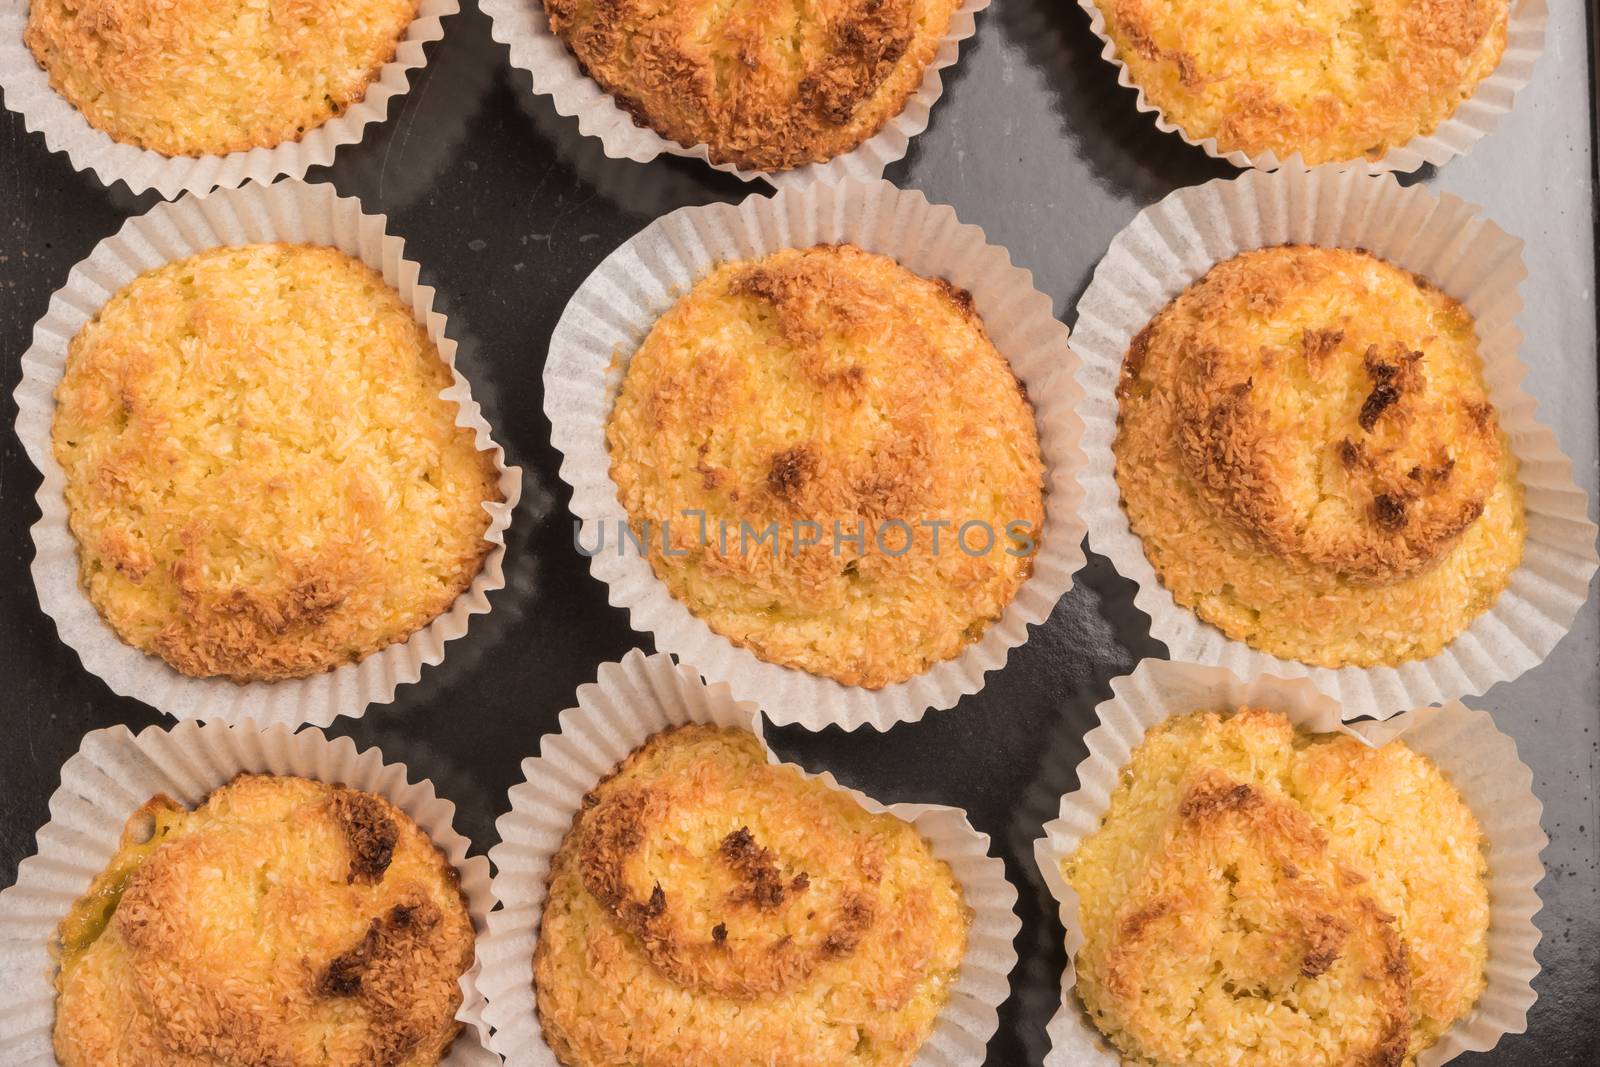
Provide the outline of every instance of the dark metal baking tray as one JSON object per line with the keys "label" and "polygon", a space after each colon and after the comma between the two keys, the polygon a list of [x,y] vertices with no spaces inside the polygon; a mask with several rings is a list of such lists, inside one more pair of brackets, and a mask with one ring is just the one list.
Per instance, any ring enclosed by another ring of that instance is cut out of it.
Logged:
{"label": "dark metal baking tray", "polygon": [[[384,214],[438,293],[474,391],[527,484],[509,539],[508,589],[492,596],[494,609],[394,703],[330,728],[409,763],[458,805],[457,827],[486,852],[518,767],[599,664],[651,640],[632,632],[576,551],[541,404],[540,374],[547,339],[570,293],[604,256],[656,216],[677,207],[762,192],[692,161],[613,162],[528,87],[469,0],[388,122],[312,175]],[[1109,240],[1142,208],[1176,188],[1236,172],[1156,128],[1101,60],[1086,17],[1066,0],[1003,0],[982,15],[925,133],[887,177],[953,206],[1032,272],[1066,322]],[[1034,873],[1030,844],[1073,780],[1095,705],[1141,657],[1165,655],[1132,605],[1132,586],[1095,556],[1051,617],[975,697],[887,733],[773,729],[779,753],[883,800],[960,804],[994,841],[1020,894],[1019,964],[988,1055],[991,1065],[1039,1064],[1064,958],[1055,909]],[[1597,465],[1593,77],[1585,3],[1554,0],[1545,53],[1513,113],[1466,157],[1412,177],[1484,205],[1497,223],[1528,240],[1524,353],[1542,419],[1554,427],[1594,505]],[[1544,666],[1469,703],[1490,709],[1532,767],[1548,834],[1538,992],[1526,1035],[1507,1036],[1492,1054],[1457,1061],[1547,1067],[1600,1060],[1600,613],[1594,598]],[[87,675],[38,606],[28,571],[38,475],[9,430],[0,442],[0,884],[9,884],[42,823],[62,765],[89,729],[169,721]],[[12,425],[20,356],[51,294],[95,243],[153,202],[79,173],[7,112],[0,128],[0,420]]]}

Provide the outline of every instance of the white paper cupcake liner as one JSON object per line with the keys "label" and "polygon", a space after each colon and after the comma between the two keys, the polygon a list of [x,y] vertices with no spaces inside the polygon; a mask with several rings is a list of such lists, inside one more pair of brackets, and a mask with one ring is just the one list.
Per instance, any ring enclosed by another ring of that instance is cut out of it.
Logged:
{"label": "white paper cupcake liner", "polygon": [[[360,716],[369,703],[389,703],[400,685],[418,681],[423,666],[442,662],[445,643],[466,634],[470,617],[489,611],[488,591],[503,588],[504,534],[520,495],[521,469],[508,466],[455,363],[456,343],[445,335],[445,316],[432,311],[434,288],[418,284],[419,264],[404,258],[404,240],[385,234],[385,216],[364,214],[356,198],[339,198],[331,185],[281,182],[159,204],[145,215],[132,218],[75,267],[34,329],[32,345],[22,357],[22,377],[14,395],[18,408],[16,433],[44,479],[35,497],[42,516],[31,530],[36,553],[31,568],[41,607],[55,622],[61,639],[78,653],[85,668],[122,696],[131,696],[176,717],[293,725],[326,725],[339,715]],[[54,392],[62,376],[69,342],[118,289],[145,271],[213,247],[275,241],[333,246],[378,270],[424,326],[455,380],[440,396],[459,405],[456,424],[474,430],[478,450],[493,452],[504,502],[484,502],[492,520],[484,536],[493,546],[477,576],[448,610],[410,636],[355,663],[303,679],[237,684],[224,678],[192,679],[118,639],[78,584],[78,545],[68,526],[64,473],[53,457],[50,434],[55,409]]]}
{"label": "white paper cupcake liner", "polygon": [[[1393,178],[1331,168],[1306,171],[1255,172],[1176,191],[1135,218],[1113,241],[1078,306],[1073,340],[1082,365],[1085,471],[1083,508],[1094,550],[1110,558],[1119,573],[1139,584],[1134,603],[1151,619],[1151,635],[1168,646],[1172,659],[1224,666],[1243,678],[1264,674],[1306,678],[1342,704],[1348,717],[1374,716],[1478,694],[1539,664],[1567,631],[1583,602],[1597,565],[1595,525],[1588,520],[1588,503],[1553,432],[1536,420],[1535,402],[1520,386],[1529,368],[1519,359],[1523,243],[1480,215],[1480,208],[1449,195],[1438,197],[1422,187],[1401,188]],[[1128,343],[1161,309],[1213,265],[1243,251],[1286,243],[1361,248],[1432,281],[1474,314],[1488,391],[1519,462],[1529,521],[1523,561],[1496,602],[1438,655],[1394,667],[1324,669],[1271,656],[1227,636],[1175,602],[1152,568],[1121,507],[1112,446],[1117,430],[1116,387]]]}
{"label": "white paper cupcake liner", "polygon": [[895,722],[919,720],[928,708],[947,708],[982,687],[985,673],[1003,667],[1010,650],[1026,642],[1028,625],[1043,623],[1085,559],[1080,546],[1085,528],[1077,513],[1080,425],[1073,409],[1082,393],[1072,377],[1076,359],[1048,298],[1034,288],[1029,271],[1013,266],[1005,249],[988,244],[981,228],[960,223],[952,209],[881,182],[810,186],[747,199],[741,204],[685,208],[652,223],[601,263],[573,295],[554,331],[544,373],[545,411],[553,425],[552,444],[564,454],[559,474],[573,489],[572,506],[584,545],[595,545],[602,530],[617,531],[628,521],[611,476],[604,428],[628,359],[661,314],[719,262],[760,257],[783,248],[846,242],[889,256],[920,276],[943,278],[971,293],[993,343],[1025,386],[1034,411],[1046,473],[1045,521],[1032,575],[979,641],[914,678],[873,691],[764,661],[713,632],[675,599],[639,553],[604,550],[590,557],[591,572],[608,585],[611,605],[628,608],[634,629],[652,633],[657,647],[697,666],[710,679],[729,682],[738,699],[756,701],[775,722],[886,729]]}
{"label": "white paper cupcake liner", "polygon": [[[293,775],[347,786],[385,797],[412,818],[456,869],[481,943],[492,902],[488,860],[467,855],[471,843],[453,829],[454,804],[437,796],[430,780],[411,782],[405,764],[387,762],[377,748],[358,752],[349,738],[330,739],[314,728],[295,733],[281,725],[260,731],[255,724],[188,723],[148,728],[136,735],[122,725],[91,732],[62,769],[61,785],[48,802],[52,819],[39,831],[37,853],[20,864],[16,884],[0,894],[0,982],[7,991],[7,1007],[0,1015],[0,1061],[15,1067],[55,1066],[51,1039],[55,1016],[54,964],[48,950],[60,922],[114,855],[127,819],[151,797],[162,793],[190,808],[243,772]],[[443,1063],[449,1067],[489,1067],[501,1061],[486,1048],[488,1037],[475,963],[460,980],[464,1000],[455,1017],[465,1025]]]}
{"label": "white paper cupcake liner", "polygon": [[664,153],[704,161],[709,166],[751,182],[759,178],[779,188],[850,179],[865,181],[881,178],[887,166],[905,156],[910,140],[927,129],[932,108],[943,92],[941,71],[957,62],[960,44],[975,33],[975,17],[991,0],[965,0],[955,12],[919,87],[908,97],[902,110],[856,148],[823,162],[775,172],[745,169],[729,163],[711,164],[707,145],[685,146],[636,123],[597,82],[584,73],[564,41],[551,30],[541,0],[480,0],[480,8],[493,19],[492,37],[509,46],[511,63],[531,74],[534,94],[549,96],[560,115],[577,118],[582,134],[598,138],[608,157],[646,163]]}
{"label": "white paper cupcake liner", "polygon": [[423,45],[443,37],[442,19],[459,11],[459,0],[419,0],[417,12],[398,43],[393,58],[382,65],[360,101],[294,140],[269,148],[257,148],[220,155],[171,156],[118,141],[90,124],[78,109],[54,89],[22,39],[28,20],[29,0],[0,0],[0,85],[8,108],[22,117],[26,130],[42,134],[49,151],[65,153],[75,170],[90,170],[108,187],[121,179],[134,194],[153,189],[169,200],[184,192],[203,193],[215,188],[237,188],[247,181],[268,182],[279,176],[302,179],[310,167],[331,164],[338,146],[361,142],[368,124],[384,122],[392,98],[407,93],[409,73],[426,65]]}
{"label": "white paper cupcake liner", "polygon": [[1541,935],[1532,918],[1542,905],[1535,888],[1544,875],[1540,854],[1549,841],[1540,826],[1542,806],[1532,790],[1532,771],[1520,761],[1513,740],[1498,730],[1487,712],[1469,709],[1458,703],[1409,711],[1387,721],[1344,725],[1340,706],[1303,680],[1259,677],[1247,682],[1225,669],[1147,659],[1130,675],[1112,681],[1113,697],[1097,706],[1100,724],[1084,736],[1087,754],[1076,770],[1078,789],[1061,797],[1059,818],[1045,824],[1033,850],[1040,872],[1060,907],[1068,960],[1062,979],[1062,1006],[1047,1028],[1052,1047],[1044,1067],[1116,1067],[1121,1061],[1087,1015],[1075,993],[1074,955],[1083,945],[1076,895],[1065,882],[1058,865],[1100,826],[1123,769],[1148,730],[1171,717],[1195,711],[1263,707],[1283,713],[1299,728],[1318,733],[1344,732],[1377,746],[1397,737],[1439,766],[1476,816],[1486,842],[1491,913],[1488,937],[1487,987],[1472,1010],[1418,1058],[1418,1067],[1436,1067],[1465,1051],[1488,1051],[1503,1034],[1524,1032],[1535,994],[1531,983],[1540,968],[1534,954]]}
{"label": "white paper cupcake liner", "polygon": [[[495,870],[492,891],[497,904],[482,946],[479,986],[489,1000],[483,1016],[494,1031],[489,1045],[513,1067],[558,1067],[558,1061],[543,1038],[535,1008],[532,965],[551,861],[570,828],[585,793],[652,735],[670,726],[697,723],[745,729],[762,738],[761,713],[753,703],[737,700],[725,684],[706,685],[691,667],[677,665],[665,653],[648,656],[634,649],[619,662],[601,665],[597,681],[578,688],[578,707],[560,713],[560,731],[540,738],[540,757],[523,760],[524,781],[510,789],[511,809],[495,824],[500,841],[489,854]],[[1021,925],[1015,914],[1016,890],[1006,881],[1003,862],[990,854],[989,837],[973,829],[962,810],[939,805],[879,804],[858,791],[843,789],[829,773],[805,776],[848,794],[871,813],[887,812],[913,825],[956,876],[974,913],[959,979],[915,1063],[916,1067],[975,1067],[983,1062],[986,1043],[998,1026],[997,1008],[1009,994],[1008,976],[1017,959],[1013,943]],[[769,763],[781,761],[768,749]]]}
{"label": "white paper cupcake liner", "polygon": [[[1429,133],[1390,148],[1376,161],[1364,158],[1342,161],[1337,165],[1373,174],[1389,172],[1409,173],[1428,163],[1437,167],[1464,153],[1492,131],[1499,118],[1511,110],[1515,95],[1530,82],[1536,60],[1543,50],[1548,12],[1546,0],[1511,0],[1506,46],[1499,64],[1451,114]],[[1195,139],[1148,99],[1146,92],[1133,78],[1106,27],[1106,20],[1096,0],[1077,0],[1080,7],[1090,16],[1092,32],[1104,42],[1100,57],[1117,68],[1119,85],[1137,90],[1136,110],[1154,115],[1158,130],[1179,135],[1186,143],[1202,148],[1210,157],[1225,160],[1241,168],[1272,170],[1280,168],[1307,169],[1299,151],[1282,160],[1272,150],[1256,157],[1239,150],[1222,152],[1215,137]]]}

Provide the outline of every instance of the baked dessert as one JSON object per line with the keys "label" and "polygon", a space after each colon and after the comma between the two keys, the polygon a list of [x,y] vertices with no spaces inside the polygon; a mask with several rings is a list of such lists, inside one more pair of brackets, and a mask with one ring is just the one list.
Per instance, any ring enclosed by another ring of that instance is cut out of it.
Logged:
{"label": "baked dessert", "polygon": [[1230,716],[1210,711],[1178,716],[1151,730],[1129,759],[1100,826],[1060,867],[1076,894],[1084,943],[1076,954],[1077,992],[1093,1021],[1129,1063],[1246,1066],[1324,1064],[1408,1065],[1472,1007],[1484,989],[1490,914],[1484,841],[1474,816],[1437,766],[1396,740],[1375,749],[1345,734],[1303,734],[1277,712],[1247,707]]}
{"label": "baked dessert", "polygon": [[783,250],[758,261],[727,262],[709,274],[660,318],[631,360],[606,427],[613,481],[658,577],[711,629],[766,660],[872,689],[911,677],[959,653],[1001,615],[1028,576],[1043,524],[1042,462],[1030,405],[1015,375],[990,341],[969,295],[941,280],[921,278],[883,256],[846,245]]}
{"label": "baked dessert", "polygon": [[1326,667],[1392,665],[1435,655],[1494,602],[1521,560],[1527,524],[1515,459],[1487,395],[1471,314],[1431,284],[1361,251],[1288,245],[1249,252],[1219,264],[1180,295],[1135,337],[1126,354],[1119,386],[1119,429],[1113,448],[1124,509],[1155,571],[1177,601],[1229,635],[1269,654]]}
{"label": "baked dessert", "polygon": [[243,774],[189,812],[164,796],[154,797],[128,819],[118,852],[60,925],[54,1050],[61,1067],[230,1067],[247,1063],[288,1067],[427,1067],[441,1062],[461,1026],[454,1018],[463,998],[459,980],[474,961],[474,928],[454,870],[425,833],[404,813],[380,796],[296,777]]}
{"label": "baked dessert", "polygon": [[909,97],[918,89],[961,0],[827,0],[822,4],[691,1],[663,5],[642,0],[543,0],[551,29],[562,38],[583,69],[640,125],[686,147],[706,144],[710,162],[776,172],[826,160],[855,148],[902,111]]}
{"label": "baked dessert", "polygon": [[325,5],[302,0],[279,0],[269,5],[232,0],[30,0],[25,42],[55,88],[95,127],[117,141],[171,156],[222,154],[292,141],[363,99],[369,85],[392,58],[417,9],[417,0],[343,0]]}
{"label": "baked dessert", "polygon": [[847,795],[768,759],[757,738],[743,730],[693,725],[656,733],[588,794],[553,861],[534,960],[534,996],[544,1037],[566,1067],[759,1063],[771,1067],[885,1067],[912,1063],[957,980],[971,917],[958,881],[911,825],[889,814],[870,814]]}
{"label": "baked dessert", "polygon": [[335,249],[306,246],[260,245],[215,249],[147,272],[119,290],[71,341],[51,432],[54,456],[65,472],[69,524],[79,546],[81,584],[119,638],[191,676],[225,676],[239,682],[300,677],[358,660],[424,627],[472,583],[488,551],[486,502],[502,500],[492,456],[476,449],[473,430],[455,425],[459,407],[438,395],[454,378],[410,310],[376,272]]}
{"label": "baked dessert", "polygon": [[1215,138],[1221,152],[1301,154],[1307,165],[1378,157],[1420,135],[1433,133],[1498,65],[1507,41],[1509,0],[1390,0],[1366,6],[1319,0],[1298,4],[1214,3],[1207,0],[1099,0],[1106,30],[1131,78],[1155,107],[1193,139]]}

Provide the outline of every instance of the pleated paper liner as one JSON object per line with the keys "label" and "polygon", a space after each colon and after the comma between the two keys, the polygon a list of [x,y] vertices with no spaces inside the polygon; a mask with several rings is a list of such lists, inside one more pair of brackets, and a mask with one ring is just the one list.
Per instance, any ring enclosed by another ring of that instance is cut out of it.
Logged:
{"label": "pleated paper liner", "polygon": [[905,157],[910,140],[927,129],[931,110],[943,92],[942,71],[957,62],[961,42],[974,35],[976,14],[989,6],[990,0],[965,0],[955,12],[918,88],[908,96],[901,111],[886,121],[875,134],[850,151],[823,162],[775,172],[745,169],[729,163],[711,164],[707,145],[685,146],[641,125],[583,70],[563,40],[552,31],[541,0],[482,0],[479,7],[493,19],[492,37],[509,46],[511,63],[531,75],[534,94],[548,96],[561,116],[576,117],[582,134],[599,139],[608,157],[646,163],[664,154],[702,160],[709,166],[748,181],[761,179],[778,188],[851,180],[864,181],[881,178],[887,166]]}
{"label": "pleated paper liner", "polygon": [[[1596,569],[1596,527],[1588,520],[1588,503],[1553,432],[1536,420],[1535,402],[1521,387],[1529,367],[1519,359],[1523,243],[1480,215],[1480,208],[1453,197],[1350,170],[1319,168],[1312,171],[1255,172],[1176,191],[1135,218],[1113,241],[1078,306],[1073,346],[1082,362],[1085,517],[1094,550],[1108,556],[1121,574],[1139,584],[1134,603],[1151,619],[1151,635],[1167,645],[1173,659],[1224,666],[1239,676],[1305,677],[1341,704],[1347,716],[1385,717],[1401,710],[1478,694],[1539,664],[1569,629]],[[1523,561],[1497,601],[1438,655],[1395,667],[1325,669],[1267,655],[1227,636],[1175,602],[1152,568],[1121,507],[1111,447],[1116,434],[1116,387],[1128,343],[1165,305],[1215,264],[1247,250],[1289,242],[1363,249],[1424,277],[1464,304],[1474,317],[1489,395],[1517,458],[1526,495],[1528,533]]]}
{"label": "pleated paper liner", "polygon": [[[42,516],[32,528],[35,556],[31,568],[42,609],[54,619],[61,639],[78,653],[85,667],[121,695],[133,697],[178,718],[252,720],[262,725],[328,724],[338,715],[360,716],[368,704],[392,702],[398,686],[417,681],[424,665],[442,662],[446,642],[466,634],[470,617],[490,610],[487,592],[503,587],[504,534],[520,494],[521,470],[508,466],[461,373],[454,369],[456,343],[445,335],[446,318],[432,309],[434,289],[418,283],[419,265],[404,258],[404,241],[385,234],[385,216],[365,214],[355,198],[339,198],[330,185],[284,182],[159,204],[145,215],[134,217],[74,268],[34,329],[33,343],[22,358],[22,379],[17,389],[17,435],[44,477],[36,498]],[[275,241],[334,246],[380,272],[414,313],[454,375],[454,384],[440,395],[460,406],[455,423],[475,431],[477,449],[493,453],[505,502],[484,502],[492,520],[484,537],[494,545],[477,576],[448,610],[410,636],[355,663],[303,679],[238,685],[224,678],[194,679],[121,641],[101,617],[79,585],[77,543],[68,526],[63,472],[53,457],[50,436],[57,388],[71,339],[117,290],[145,271],[213,247]]]}
{"label": "pleated paper liner", "polygon": [[48,150],[65,153],[76,171],[90,170],[108,187],[120,180],[135,194],[154,189],[169,200],[184,192],[205,193],[214,188],[238,188],[248,181],[269,182],[278,177],[303,178],[311,167],[331,164],[339,146],[361,142],[369,124],[385,122],[391,100],[408,92],[410,74],[427,64],[423,44],[443,38],[442,18],[459,12],[459,0],[420,0],[415,15],[398,42],[393,57],[380,67],[361,100],[292,141],[225,154],[171,156],[118,141],[90,124],[76,107],[51,87],[47,73],[40,67],[22,39],[28,22],[29,0],[0,0],[0,84],[7,108],[21,116],[27,130],[43,135]]}
{"label": "pleated paper liner", "polygon": [[[1498,66],[1432,131],[1387,149],[1379,158],[1341,161],[1339,165],[1373,174],[1390,172],[1409,173],[1428,163],[1437,167],[1466,152],[1491,132],[1501,116],[1510,111],[1516,94],[1530,82],[1537,58],[1543,50],[1548,12],[1546,0],[1511,0],[1506,46]],[[1132,77],[1106,27],[1106,19],[1097,0],[1077,0],[1080,7],[1090,16],[1092,32],[1104,43],[1100,57],[1117,68],[1118,85],[1137,90],[1136,110],[1154,115],[1157,128],[1238,167],[1272,171],[1281,168],[1306,169],[1300,152],[1281,159],[1272,150],[1255,157],[1239,150],[1222,151],[1215,137],[1197,139],[1167,117]]]}
{"label": "pleated paper liner", "polygon": [[[578,688],[578,706],[561,713],[559,731],[539,739],[540,757],[523,760],[524,781],[510,789],[510,811],[496,822],[500,841],[489,855],[496,871],[491,888],[497,903],[482,950],[483,970],[478,982],[489,1002],[483,1016],[494,1032],[489,1045],[515,1067],[556,1067],[558,1062],[542,1036],[535,1008],[532,965],[551,861],[570,827],[586,792],[652,735],[671,726],[694,723],[740,728],[762,737],[762,718],[755,704],[736,700],[726,684],[706,685],[691,667],[677,665],[665,653],[648,656],[634,649],[619,662],[600,666],[597,681]],[[936,805],[880,805],[860,792],[842,789],[830,774],[806,775],[847,793],[870,812],[888,812],[912,824],[957,877],[974,916],[957,984],[915,1062],[918,1067],[975,1067],[983,1062],[986,1042],[998,1027],[997,1007],[1008,995],[1008,974],[1017,961],[1013,941],[1021,925],[1014,912],[1016,892],[1005,878],[1003,861],[990,854],[989,838],[973,829],[960,809]]]}
{"label": "pleated paper liner", "polygon": [[1540,969],[1534,954],[1541,935],[1532,918],[1542,906],[1535,887],[1545,874],[1540,855],[1548,841],[1540,826],[1542,806],[1532,790],[1532,771],[1519,760],[1514,741],[1496,728],[1490,715],[1456,703],[1407,711],[1384,722],[1342,723],[1345,711],[1304,680],[1257,676],[1249,682],[1222,668],[1146,659],[1132,674],[1112,682],[1113,697],[1098,706],[1099,725],[1084,736],[1088,754],[1077,768],[1078,789],[1061,797],[1060,817],[1043,825],[1044,836],[1035,842],[1035,862],[1060,907],[1068,959],[1062,982],[1062,1006],[1047,1028],[1051,1044],[1045,1067],[1114,1067],[1122,1061],[1086,1014],[1075,992],[1074,954],[1084,945],[1075,893],[1067,886],[1058,866],[1101,824],[1124,767],[1148,730],[1174,716],[1200,710],[1230,711],[1243,705],[1283,712],[1298,728],[1320,733],[1347,733],[1377,746],[1396,738],[1437,764],[1476,816],[1486,844],[1491,912],[1488,936],[1487,986],[1472,1010],[1418,1058],[1419,1067],[1436,1067],[1465,1051],[1488,1051],[1504,1033],[1523,1033],[1535,995],[1531,982]]}
{"label": "pleated paper liner", "polygon": [[627,519],[611,477],[604,428],[628,359],[661,314],[719,262],[760,257],[780,249],[846,241],[893,258],[916,274],[945,279],[971,293],[990,337],[1025,387],[1034,410],[1046,472],[1045,523],[1033,572],[1007,609],[971,647],[908,680],[873,691],[769,663],[714,633],[672,596],[638,552],[601,551],[590,557],[591,572],[608,585],[611,604],[629,609],[633,628],[653,634],[657,647],[699,667],[710,679],[729,682],[738,699],[756,701],[775,722],[885,729],[896,722],[919,720],[928,708],[947,708],[982,687],[985,673],[1003,667],[1010,650],[1027,641],[1027,627],[1044,622],[1084,561],[1080,545],[1085,528],[1077,513],[1080,424],[1073,410],[1081,394],[1072,374],[1076,359],[1048,298],[1034,288],[1029,272],[1013,266],[1006,250],[988,243],[981,228],[960,223],[953,210],[885,182],[846,182],[749,197],[739,206],[720,204],[682,209],[652,223],[601,263],[573,295],[554,332],[544,373],[545,411],[553,424],[552,443],[564,454],[559,474],[573,489],[572,506],[584,545],[595,545],[602,530],[618,530]]}
{"label": "pleated paper liner", "polygon": [[[184,722],[167,728],[151,727],[135,735],[122,725],[91,732],[62,769],[61,785],[48,802],[52,819],[39,831],[37,853],[21,863],[16,884],[0,894],[0,980],[8,994],[6,1010],[0,1012],[0,1061],[12,1067],[48,1067],[56,1064],[51,1039],[55,1015],[54,965],[48,951],[60,922],[114,855],[126,820],[151,797],[163,793],[190,809],[241,773],[291,775],[340,784],[385,797],[412,818],[456,869],[481,943],[492,901],[488,860],[466,856],[471,843],[453,829],[454,805],[436,795],[432,781],[412,782],[406,765],[387,762],[377,748],[358,751],[348,738],[331,739],[313,728],[294,733],[282,725],[260,730],[251,722],[236,724]],[[490,1067],[501,1062],[488,1048],[476,963],[460,980],[464,1000],[455,1017],[465,1025],[443,1063],[449,1067]]]}

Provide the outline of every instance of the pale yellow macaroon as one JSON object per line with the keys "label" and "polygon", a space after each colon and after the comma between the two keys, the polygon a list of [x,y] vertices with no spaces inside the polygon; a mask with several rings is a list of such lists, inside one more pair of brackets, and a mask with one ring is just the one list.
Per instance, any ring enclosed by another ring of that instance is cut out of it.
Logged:
{"label": "pale yellow macaroon", "polygon": [[1298,152],[1308,165],[1373,157],[1437,129],[1497,66],[1507,43],[1509,0],[1378,0],[1372,4],[1339,0],[1229,0],[1099,0],[1106,28],[1132,80],[1151,102],[1192,139],[1216,138],[1219,150],[1258,156],[1271,151],[1283,159]]}
{"label": "pale yellow macaroon", "polygon": [[333,248],[257,244],[212,250],[147,272],[120,289],[71,341],[52,427],[53,454],[63,469],[70,527],[79,545],[79,578],[91,601],[121,639],[192,676],[222,676],[241,682],[306,676],[361,659],[427,625],[472,583],[489,551],[487,503],[502,500],[492,455],[477,450],[473,430],[455,425],[459,405],[439,397],[454,378],[410,310],[376,272]]}
{"label": "pale yellow macaroon", "polygon": [[1011,368],[992,344],[969,295],[941,280],[921,278],[886,257],[845,245],[783,250],[758,261],[727,263],[711,272],[659,319],[631,360],[607,425],[612,477],[634,528],[647,536],[652,566],[671,592],[714,631],[769,661],[872,689],[902,681],[960,653],[1003,613],[1030,572],[1043,528],[1043,468],[1031,406]]}
{"label": "pale yellow macaroon", "polygon": [[769,0],[733,3],[704,0],[543,0],[552,30],[563,38],[583,69],[639,124],[687,147],[706,145],[711,162],[776,172],[826,160],[855,148],[901,112],[920,85],[961,0]]}
{"label": "pale yellow macaroon", "polygon": [[1527,524],[1516,460],[1487,395],[1472,317],[1461,305],[1422,279],[1361,251],[1285,245],[1246,253],[1213,267],[1138,333],[1125,356],[1120,385],[1115,474],[1126,513],[1155,571],[1176,601],[1230,636],[1272,655],[1325,667],[1395,665],[1437,654],[1494,602],[1521,561]]}
{"label": "pale yellow macaroon", "polygon": [[293,141],[362,100],[381,67],[391,60],[417,9],[417,0],[30,0],[25,41],[55,90],[76,107],[90,124],[120,142],[174,156],[230,153]]}
{"label": "pale yellow macaroon", "polygon": [[911,825],[887,813],[871,815],[846,794],[805,778],[793,767],[769,764],[760,742],[746,730],[686,725],[655,734],[588,794],[553,862],[534,960],[534,992],[542,1033],[565,1067],[704,1067],[709,1064],[760,1064],[766,1067],[900,1067],[913,1061],[957,981],[972,915],[958,881]]}
{"label": "pale yellow macaroon", "polygon": [[118,851],[59,927],[54,1051],[62,1067],[237,1067],[243,1063],[292,1067],[430,1067],[441,1062],[462,1026],[453,1018],[463,999],[459,980],[474,961],[474,928],[454,870],[428,836],[403,812],[380,796],[296,777],[243,774],[190,811],[159,795],[129,817]]}
{"label": "pale yellow macaroon", "polygon": [[1485,988],[1490,914],[1484,841],[1475,817],[1438,767],[1397,740],[1374,749],[1347,735],[1301,733],[1279,712],[1245,707],[1234,714],[1199,712],[1176,717],[1150,730],[1123,770],[1100,827],[1060,866],[1076,895],[1084,943],[1076,954],[1076,991],[1090,1017],[1130,1064],[1206,1067],[1301,1067],[1310,1063],[1407,1067],[1473,1006]]}

